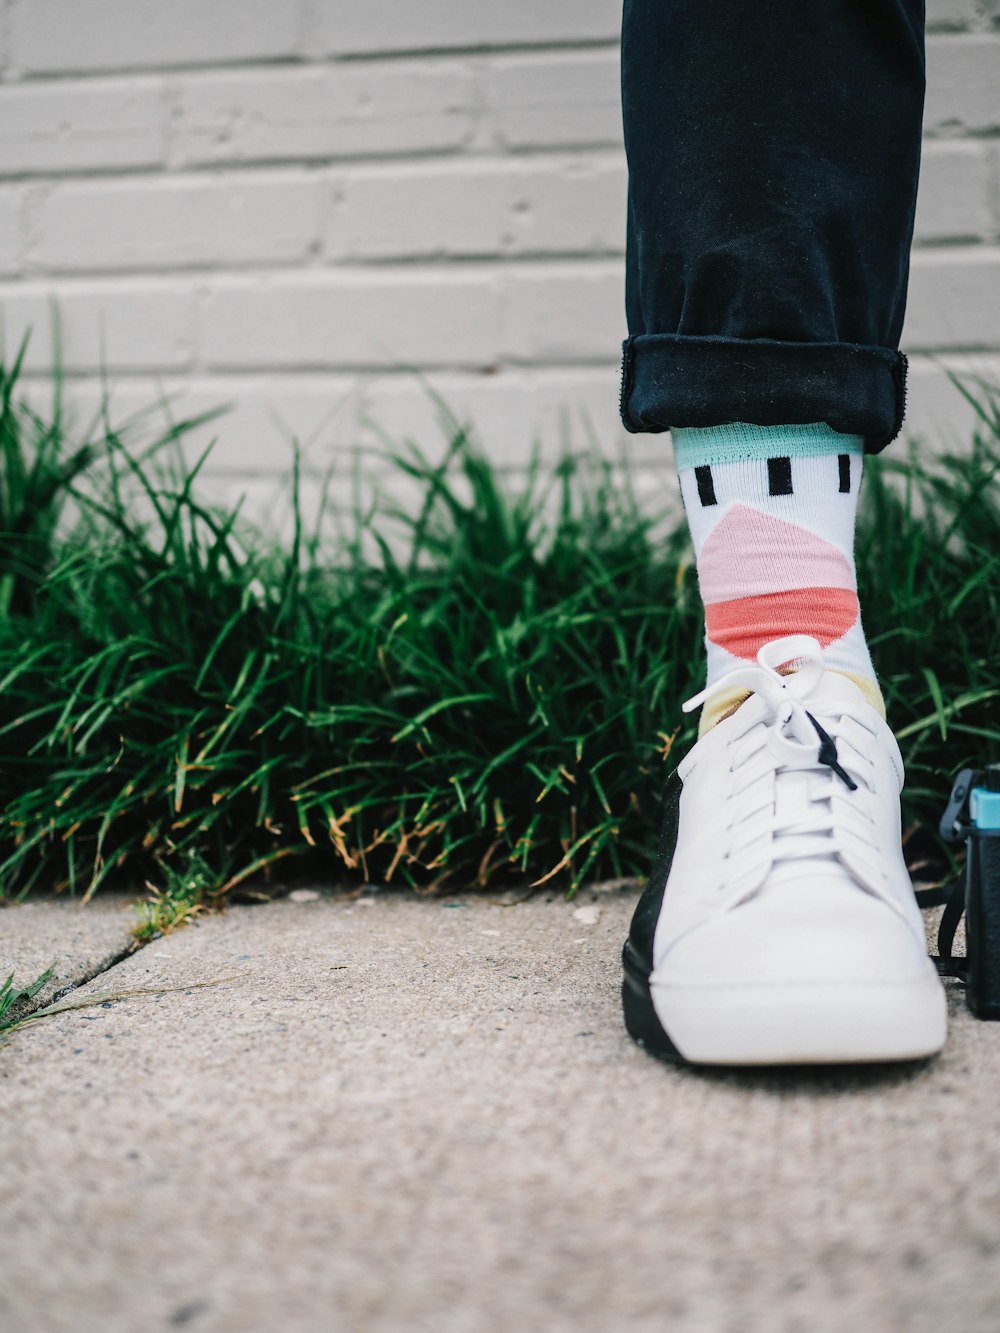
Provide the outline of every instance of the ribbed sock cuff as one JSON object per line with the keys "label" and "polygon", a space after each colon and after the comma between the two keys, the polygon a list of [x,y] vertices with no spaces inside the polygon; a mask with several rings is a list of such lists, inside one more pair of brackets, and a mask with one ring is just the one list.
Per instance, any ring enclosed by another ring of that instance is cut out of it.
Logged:
{"label": "ribbed sock cuff", "polygon": [[671,432],[678,472],[701,466],[710,466],[780,456],[792,458],[842,454],[863,455],[865,442],[862,436],[837,432],[824,422],[790,425],[761,426],[749,423],[736,422],[709,427],[676,427]]}

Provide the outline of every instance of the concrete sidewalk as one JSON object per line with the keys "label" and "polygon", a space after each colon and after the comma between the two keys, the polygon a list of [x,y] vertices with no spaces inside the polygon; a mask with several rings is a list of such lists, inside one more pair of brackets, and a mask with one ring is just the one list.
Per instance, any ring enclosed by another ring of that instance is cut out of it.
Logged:
{"label": "concrete sidewalk", "polygon": [[[65,1014],[14,1034],[0,1046],[0,1208],[0,1327],[7,1333],[140,1333],[184,1327],[201,1333],[591,1331],[946,1333],[996,1333],[1000,1318],[1000,1026],[971,1021],[956,990],[949,1047],[936,1062],[896,1069],[700,1074],[659,1065],[627,1040],[618,1011],[619,955],[635,890],[500,905],[492,895],[433,901],[386,893],[352,903],[327,899],[233,908],[119,961],[80,992],[188,986]],[[3,954],[44,965],[83,915],[73,904],[42,904],[0,912]],[[90,934],[90,958],[121,952],[121,906],[106,906],[104,945]]]}

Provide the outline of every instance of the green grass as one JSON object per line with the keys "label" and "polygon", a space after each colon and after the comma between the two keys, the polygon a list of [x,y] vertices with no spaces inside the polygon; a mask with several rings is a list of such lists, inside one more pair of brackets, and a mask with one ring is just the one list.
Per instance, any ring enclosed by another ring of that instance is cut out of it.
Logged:
{"label": "green grass", "polygon": [[32,999],[52,977],[54,970],[51,966],[25,986],[14,986],[14,973],[9,974],[5,980],[0,983],[0,1035],[17,1026],[20,1020],[13,1016],[18,1006]]}
{"label": "green grass", "polygon": [[[624,482],[591,453],[506,481],[457,427],[436,459],[407,444],[391,450],[387,464],[418,487],[422,502],[407,513],[355,510],[344,523],[329,505],[314,529],[302,524],[293,485],[294,535],[284,547],[202,500],[196,463],[185,467],[179,445],[192,422],[124,441],[102,417],[78,444],[70,444],[57,407],[46,422],[17,404],[17,364],[2,379],[0,490],[0,897],[19,898],[37,885],[88,896],[113,879],[153,891],[140,931],[147,938],[266,875],[400,883],[428,889],[530,881],[572,890],[588,877],[639,875],[648,867],[671,750],[691,740],[695,723],[678,704],[702,685],[702,613],[684,524],[644,513]],[[905,813],[913,859],[941,869],[946,857],[932,833],[954,769],[1000,756],[1000,412],[996,391],[979,389],[980,427],[963,456],[924,463],[899,446],[868,467],[857,551],[865,622],[909,771]]]}

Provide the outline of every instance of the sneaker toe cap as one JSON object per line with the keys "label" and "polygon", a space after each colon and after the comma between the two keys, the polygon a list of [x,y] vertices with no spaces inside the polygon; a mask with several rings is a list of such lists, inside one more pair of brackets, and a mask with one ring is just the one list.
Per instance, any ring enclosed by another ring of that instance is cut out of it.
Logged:
{"label": "sneaker toe cap", "polygon": [[669,945],[657,959],[653,981],[702,985],[881,982],[916,978],[931,967],[923,941],[897,912],[879,899],[854,889],[846,902],[816,902],[817,894],[776,895],[773,891],[710,918]]}

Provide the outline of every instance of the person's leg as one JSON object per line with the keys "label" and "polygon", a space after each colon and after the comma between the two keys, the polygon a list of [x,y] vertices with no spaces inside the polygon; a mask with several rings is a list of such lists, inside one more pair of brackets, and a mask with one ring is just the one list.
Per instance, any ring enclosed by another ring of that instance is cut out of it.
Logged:
{"label": "person's leg", "polygon": [[[898,431],[902,420],[906,362],[898,347],[904,309],[918,172],[924,84],[922,0],[836,0],[817,6],[786,0],[704,5],[685,0],[625,0],[622,36],[623,115],[629,166],[626,297],[629,336],[623,348],[621,417],[631,431],[671,430],[705,598],[709,685],[781,632],[809,632],[821,641],[829,664],[851,675],[877,709],[883,705],[859,618],[853,556],[853,524],[864,451],[879,451]],[[704,729],[734,701],[717,698],[702,719]]]}
{"label": "person's leg", "polygon": [[772,1063],[915,1058],[940,1049],[945,1031],[944,992],[930,962],[900,843],[901,758],[889,730],[861,626],[853,561],[854,520],[863,455],[882,449],[901,428],[906,362],[899,349],[918,170],[924,81],[922,4],[909,0],[834,0],[818,6],[783,0],[707,5],[690,0],[625,0],[622,54],[623,105],[630,178],[621,413],[630,431],[671,431],[705,604],[708,672],[700,739],[671,778],[659,855],[635,914],[625,952],[624,1016],[632,1036],[661,1055],[715,1063]]}

